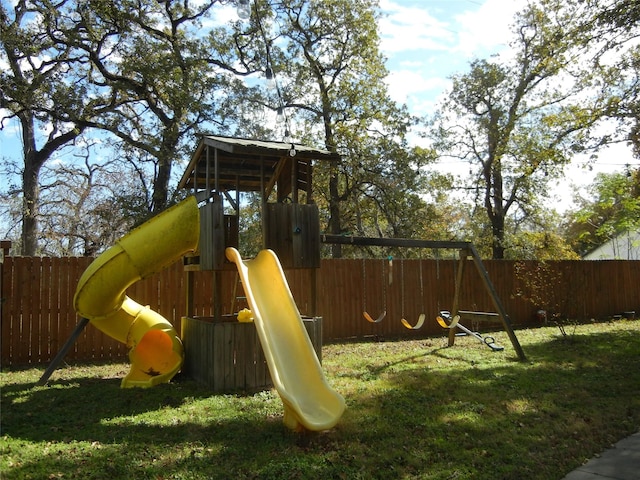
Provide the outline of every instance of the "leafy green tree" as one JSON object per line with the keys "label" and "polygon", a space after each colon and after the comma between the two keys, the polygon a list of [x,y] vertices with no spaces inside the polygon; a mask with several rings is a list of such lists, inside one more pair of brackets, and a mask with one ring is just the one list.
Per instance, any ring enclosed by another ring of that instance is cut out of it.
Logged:
{"label": "leafy green tree", "polygon": [[580,258],[567,242],[562,235],[557,232],[551,231],[529,231],[518,232],[510,237],[510,243],[509,247],[510,259],[547,261],[552,260],[577,260]]}
{"label": "leafy green tree", "polygon": [[39,174],[44,164],[64,145],[69,145],[88,129],[102,129],[101,140],[110,144],[137,174],[143,194],[149,193],[147,210],[154,213],[164,208],[170,200],[170,182],[174,162],[187,156],[193,142],[193,136],[205,123],[224,131],[234,111],[226,100],[224,93],[238,71],[215,57],[202,33],[202,23],[217,0],[205,2],[156,1],[52,0],[20,0],[11,12],[2,2],[0,13],[2,24],[2,58],[11,68],[0,77],[0,107],[9,112],[2,120],[3,125],[10,118],[18,119],[22,130],[24,161],[22,188],[23,200],[23,254],[33,254],[37,247],[39,204]]}
{"label": "leafy green tree", "polygon": [[578,208],[568,213],[567,236],[577,252],[584,254],[627,230],[635,231],[640,230],[640,169],[630,170],[626,173],[598,174],[594,182],[589,189],[589,197],[578,198]]}
{"label": "leafy green tree", "polygon": [[262,200],[258,194],[254,193],[243,194],[243,200],[242,198],[243,207],[240,211],[239,224],[239,242],[243,249],[242,254],[248,257],[254,257],[263,247],[263,241],[261,221],[260,216],[261,214]]}
{"label": "leafy green tree", "polygon": [[31,256],[37,254],[38,224],[40,201],[39,177],[42,168],[60,149],[73,143],[87,127],[83,122],[76,122],[69,118],[68,111],[74,111],[74,117],[91,116],[99,101],[82,102],[82,88],[73,87],[83,83],[83,74],[77,66],[83,61],[71,48],[58,46],[49,36],[52,21],[51,10],[48,6],[37,6],[25,0],[19,0],[11,11],[5,2],[0,3],[0,59],[10,68],[0,73],[0,123],[3,127],[12,119],[17,120],[21,130],[23,165],[21,172],[22,214],[21,255]]}
{"label": "leafy green tree", "polygon": [[44,254],[54,256],[94,256],[112,245],[132,228],[142,216],[141,212],[146,210],[146,198],[139,186],[137,179],[129,164],[119,159],[109,160],[98,163],[92,160],[89,144],[86,149],[77,151],[74,155],[78,158],[73,162],[59,162],[43,168],[41,183],[41,248]]}
{"label": "leafy green tree", "polygon": [[[425,208],[419,193],[425,188],[423,168],[434,158],[430,150],[408,147],[407,133],[415,121],[403,107],[396,105],[389,96],[385,82],[387,71],[380,53],[377,26],[379,16],[378,3],[372,0],[311,2],[299,0],[272,1],[272,8],[277,19],[277,29],[273,29],[272,38],[265,34],[265,43],[270,46],[268,55],[277,78],[278,94],[275,100],[287,118],[286,128],[304,143],[319,145],[342,156],[342,161],[337,164],[317,164],[314,181],[316,188],[316,200],[326,215],[326,231],[335,234],[346,233],[377,236],[414,236]],[[342,255],[342,246],[334,245],[331,254],[337,258]]]}
{"label": "leafy green tree", "polygon": [[606,105],[607,109],[606,113],[609,117],[618,121],[618,126],[612,137],[612,141],[627,141],[631,143],[635,156],[640,158],[640,46],[637,41],[640,36],[640,6],[636,0],[622,0],[601,2],[589,1],[597,13],[594,15],[592,36],[596,43],[602,46],[592,62],[595,78],[602,86],[603,96],[607,101]]}
{"label": "leafy green tree", "polygon": [[200,31],[216,0],[200,2],[117,0],[119,1],[89,0],[77,3],[69,13],[70,23],[56,32],[59,43],[72,45],[88,55],[93,82],[108,90],[112,102],[110,110],[90,125],[108,131],[122,142],[120,146],[133,164],[153,163],[153,185],[150,212],[158,212],[165,208],[169,200],[169,188],[174,161],[187,156],[193,144],[193,135],[202,123],[215,124],[222,131],[225,127],[225,119],[232,118],[233,111],[225,99],[224,90],[229,81],[225,71],[215,69],[207,43]]}
{"label": "leafy green tree", "polygon": [[597,135],[598,122],[611,114],[611,97],[594,88],[603,78],[596,79],[584,65],[594,58],[589,41],[594,31],[582,19],[594,19],[594,10],[584,2],[562,2],[555,0],[542,0],[528,6],[515,17],[512,60],[474,60],[468,73],[455,76],[449,97],[434,120],[433,136],[440,154],[469,161],[472,175],[464,188],[475,197],[475,202],[484,208],[490,231],[493,258],[504,258],[507,245],[507,228],[509,216],[516,222],[520,222],[534,211],[535,200],[544,194],[549,178],[557,178],[575,154],[595,149],[609,141],[609,137]]}

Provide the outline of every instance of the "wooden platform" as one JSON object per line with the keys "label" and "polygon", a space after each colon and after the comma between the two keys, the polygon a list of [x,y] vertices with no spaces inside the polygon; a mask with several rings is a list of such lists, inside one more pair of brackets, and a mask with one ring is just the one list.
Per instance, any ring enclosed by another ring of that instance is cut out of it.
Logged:
{"label": "wooden platform", "polygon": [[[240,391],[258,391],[270,388],[272,383],[268,368],[254,324],[238,322],[234,316],[228,315],[217,321],[210,317],[182,317],[182,339],[185,351],[185,358],[182,371],[192,378],[210,388],[216,393],[230,393]],[[306,318],[303,321],[320,362],[322,361],[322,317]]]}

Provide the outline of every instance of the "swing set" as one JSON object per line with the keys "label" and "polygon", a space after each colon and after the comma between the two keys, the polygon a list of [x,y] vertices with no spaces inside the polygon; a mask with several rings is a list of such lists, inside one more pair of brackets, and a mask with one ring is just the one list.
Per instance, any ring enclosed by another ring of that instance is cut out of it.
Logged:
{"label": "swing set", "polygon": [[421,312],[419,316],[416,324],[412,326],[405,318],[404,305],[405,292],[404,291],[404,261],[401,261],[401,287],[402,305],[401,303],[402,313],[401,322],[407,329],[414,330],[419,330],[423,325],[426,318],[425,308],[424,301],[423,278],[422,273],[422,260],[420,260],[419,267],[420,289],[420,296],[422,304]]}
{"label": "swing set", "polygon": [[[520,361],[526,361],[526,357],[511,325],[510,320],[475,247],[471,242],[455,241],[437,241],[395,238],[358,237],[328,234],[322,234],[321,242],[331,244],[342,244],[358,246],[370,246],[412,248],[430,248],[435,250],[446,249],[458,250],[459,256],[456,271],[454,296],[451,310],[452,314],[443,310],[436,319],[441,326],[449,330],[448,339],[448,346],[454,346],[457,328],[483,342],[494,351],[504,350],[503,346],[497,345],[492,337],[484,337],[460,324],[460,315],[472,316],[478,318],[495,318],[500,320]],[[459,301],[463,275],[469,258],[471,258],[491,299],[497,313],[459,311]],[[402,315],[401,322],[407,329],[418,330],[423,326],[426,316],[424,305],[424,287],[422,275],[422,261],[420,261],[420,284],[422,303],[422,312],[419,316],[416,325],[411,325],[406,319],[404,313],[404,266],[401,259],[401,267]],[[364,298],[365,302],[363,315],[366,320],[372,323],[379,323],[385,318],[387,311],[386,306],[385,273],[383,265],[382,273],[384,310],[375,320],[367,311],[365,286]],[[392,280],[393,258],[388,256],[388,284],[391,285]],[[363,276],[366,282],[366,272],[365,261],[363,261]]]}
{"label": "swing set", "polygon": [[363,278],[364,283],[363,288],[363,294],[364,306],[363,315],[366,320],[371,323],[379,323],[385,318],[386,314],[386,298],[384,268],[383,264],[382,271],[382,285],[383,287],[382,296],[384,304],[382,313],[375,319],[368,313],[367,308],[366,282],[367,278],[366,273],[366,260],[363,260],[362,264]]}
{"label": "swing set", "polygon": [[[383,287],[382,294],[382,298],[384,303],[383,312],[375,319],[368,313],[367,308],[366,279],[367,281],[365,261],[363,259],[363,279],[364,285],[363,290],[364,308],[363,315],[366,320],[371,323],[380,323],[385,317],[387,312],[386,305],[385,277],[384,264],[382,270],[382,283]],[[401,323],[407,328],[411,330],[417,330],[422,327],[426,318],[426,313],[420,313],[417,323],[413,326],[405,319],[404,304],[404,261],[401,259],[401,295],[403,300],[401,305],[402,311]],[[393,256],[388,256],[388,285],[391,286],[393,279]],[[422,271],[421,272],[422,265],[420,262],[420,288],[422,303],[422,312],[425,312],[424,303]]]}

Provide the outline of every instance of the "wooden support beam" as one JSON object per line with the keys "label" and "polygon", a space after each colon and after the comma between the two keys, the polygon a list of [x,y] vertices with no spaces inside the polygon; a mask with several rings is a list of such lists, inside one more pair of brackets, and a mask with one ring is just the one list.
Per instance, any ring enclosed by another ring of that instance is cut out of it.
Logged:
{"label": "wooden support beam", "polygon": [[185,317],[194,317],[194,274],[193,270],[186,270],[185,273],[186,278],[185,293],[186,297],[185,308]]}
{"label": "wooden support beam", "polygon": [[[454,295],[451,312],[452,318],[458,310],[460,293],[461,290],[462,280],[466,263],[468,254],[468,250],[462,248],[459,253],[458,267],[456,274]],[[449,347],[453,346],[455,341],[455,329],[449,329],[448,342]]]}
{"label": "wooden support beam", "polygon": [[44,386],[47,382],[52,374],[55,370],[60,362],[64,359],[68,351],[74,344],[77,339],[89,323],[89,319],[82,317],[69,337],[43,374],[37,383],[38,386]]}
{"label": "wooden support beam", "polygon": [[213,289],[212,293],[213,305],[213,315],[216,320],[220,320],[222,317],[222,305],[223,301],[222,296],[222,272],[219,270],[215,270],[213,273]]}
{"label": "wooden support beam", "polygon": [[287,163],[288,157],[282,157],[276,166],[275,172],[264,189],[263,191],[263,195],[266,201],[270,195],[278,180],[281,174],[283,169]]}
{"label": "wooden support beam", "polygon": [[492,299],[494,306],[500,317],[503,325],[520,360],[522,361],[526,361],[526,357],[522,348],[513,330],[510,320],[502,303],[493,285],[478,253],[474,246],[470,245],[470,250],[472,258],[484,284]]}
{"label": "wooden support beam", "polygon": [[[329,234],[323,234],[320,239],[322,243],[350,244],[360,246],[381,246],[415,248],[452,249],[460,249],[460,257],[456,277],[455,291],[451,314],[455,315],[457,311],[462,279],[467,258],[471,256],[485,286],[501,319],[503,325],[520,360],[526,362],[526,357],[511,325],[510,320],[500,300],[477,251],[471,242],[453,241],[435,241],[414,239],[392,238],[358,237]],[[453,345],[455,335],[452,329],[449,334],[449,346]]]}
{"label": "wooden support beam", "polygon": [[228,191],[224,191],[223,193],[227,200],[231,205],[233,209],[237,211],[239,203],[230,195]]}
{"label": "wooden support beam", "polygon": [[346,244],[360,246],[384,246],[395,247],[418,248],[463,249],[467,249],[472,245],[471,242],[457,241],[436,241],[415,239],[393,238],[363,237],[348,236],[332,234],[321,234],[320,239],[322,243],[335,244]]}

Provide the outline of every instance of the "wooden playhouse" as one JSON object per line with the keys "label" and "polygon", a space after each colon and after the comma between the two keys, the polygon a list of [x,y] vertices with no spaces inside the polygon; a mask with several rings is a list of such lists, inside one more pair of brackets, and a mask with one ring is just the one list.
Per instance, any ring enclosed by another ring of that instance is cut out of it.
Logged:
{"label": "wooden playhouse", "polygon": [[[198,254],[185,258],[187,309],[182,321],[182,338],[185,349],[184,372],[217,392],[262,389],[272,385],[254,324],[237,322],[236,312],[223,312],[222,285],[225,270],[235,270],[235,266],[225,259],[225,249],[230,246],[241,249],[239,238],[239,223],[242,192],[258,193],[261,200],[262,246],[276,252],[284,269],[306,269],[314,280],[320,261],[320,232],[318,208],[313,201],[312,185],[314,161],[338,161],[340,157],[327,151],[289,143],[206,135],[201,139],[179,183],[179,187],[204,196],[206,200],[200,205],[200,246]],[[213,276],[213,316],[199,317],[193,314],[193,284],[195,271],[210,271]],[[304,312],[304,322],[319,359],[321,359],[322,333],[322,320],[316,313],[315,284],[312,280],[310,312]],[[234,285],[234,290],[241,294],[241,286]]]}

